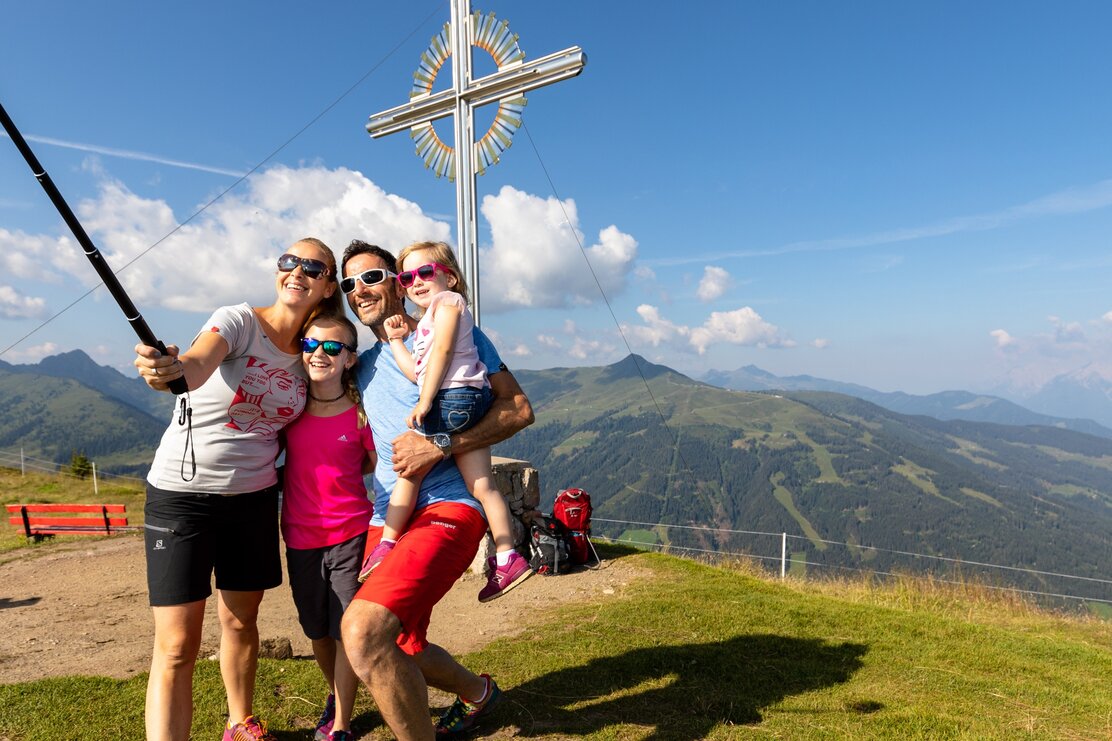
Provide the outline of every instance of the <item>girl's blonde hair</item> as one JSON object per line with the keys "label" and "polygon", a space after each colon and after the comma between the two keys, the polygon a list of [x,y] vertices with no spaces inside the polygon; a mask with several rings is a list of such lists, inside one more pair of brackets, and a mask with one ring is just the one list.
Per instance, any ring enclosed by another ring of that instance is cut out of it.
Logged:
{"label": "girl's blonde hair", "polygon": [[338,315],[320,316],[306,324],[304,328],[303,336],[307,336],[310,326],[331,324],[340,327],[347,336],[346,342],[349,346],[356,362],[344,370],[341,377],[341,384],[348,398],[354,403],[357,410],[358,428],[364,428],[368,422],[362,402],[361,392],[357,381],[358,353],[358,334],[355,325],[345,315]]}
{"label": "girl's blonde hair", "polygon": [[404,263],[407,256],[415,252],[426,251],[431,253],[432,261],[449,268],[456,281],[455,286],[449,289],[463,296],[466,303],[470,304],[469,290],[456,257],[450,246],[442,242],[415,242],[403,248],[397,257],[397,263],[399,270]]}

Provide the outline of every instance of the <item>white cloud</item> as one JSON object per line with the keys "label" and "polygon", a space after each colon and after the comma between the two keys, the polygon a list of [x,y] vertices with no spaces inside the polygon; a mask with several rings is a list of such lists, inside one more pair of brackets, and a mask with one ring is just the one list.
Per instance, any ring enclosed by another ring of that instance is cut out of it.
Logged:
{"label": "white cloud", "polygon": [[562,351],[564,346],[555,338],[549,335],[537,335],[536,339],[538,344],[544,347],[555,350]]}
{"label": "white cloud", "polygon": [[697,290],[697,296],[701,301],[708,302],[712,301],[723,295],[732,283],[730,275],[725,269],[715,266],[706,266]]}
{"label": "white cloud", "polygon": [[1101,320],[1106,323],[1112,323],[1112,311],[1110,311],[1101,316]]}
{"label": "white cloud", "polygon": [[[64,148],[121,158],[130,160],[145,161],[181,168],[239,177],[243,176],[245,172],[230,169],[173,159],[158,155],[131,150],[126,150],[68,141],[33,135],[24,135],[26,140]],[[7,137],[5,133],[0,133],[1,137]]]}
{"label": "white cloud", "polygon": [[0,227],[0,268],[5,276],[59,283],[64,279],[58,273],[70,273],[79,260],[85,260],[75,243],[68,237],[57,238],[44,235],[33,235],[20,231],[11,231]]}
{"label": "white cloud", "polygon": [[26,347],[21,350],[11,349],[6,352],[4,357],[6,361],[16,364],[23,362],[32,363],[37,363],[47,356],[56,355],[59,351],[59,346],[52,342],[46,342],[41,344],[29,347]]}
{"label": "white cloud", "polygon": [[42,298],[26,296],[20,293],[10,286],[0,285],[0,317],[11,319],[41,319],[48,316],[45,302]]}
{"label": "white cloud", "polygon": [[598,361],[598,364],[603,364],[603,359],[608,357],[613,353],[615,348],[612,344],[598,340],[587,340],[577,337],[572,347],[568,351],[568,355],[579,360],[587,360]]}
{"label": "white cloud", "polygon": [[584,240],[578,226],[576,206],[572,199],[561,202],[554,198],[545,199],[505,186],[497,194],[483,197],[481,211],[492,227],[493,245],[480,255],[483,273],[502,276],[494,289],[483,293],[483,309],[494,312],[519,307],[542,307],[553,308],[590,304],[601,299],[600,288],[609,297],[623,291],[637,253],[637,240],[613,226],[600,230],[598,242],[585,248],[591,269],[585,264],[579,246]]}
{"label": "white cloud", "polygon": [[1080,322],[1067,322],[1056,316],[1049,316],[1048,320],[1054,328],[1054,341],[1059,344],[1064,344],[1082,342],[1086,339]]}
{"label": "white cloud", "polygon": [[830,344],[830,340],[825,338],[815,338],[811,343],[812,346],[818,349],[823,349],[827,348]]}
{"label": "white cloud", "polygon": [[1017,341],[1010,333],[1003,329],[997,329],[990,332],[989,335],[995,339],[997,348],[1001,349],[1016,345]]}
{"label": "white cloud", "polygon": [[524,343],[518,343],[517,345],[510,347],[501,349],[500,352],[501,355],[517,357],[526,357],[532,354],[531,350]]}
{"label": "white cloud", "polygon": [[703,355],[708,347],[715,344],[728,344],[764,347],[792,347],[796,343],[782,337],[778,328],[767,322],[751,307],[745,307],[729,312],[713,312],[703,326],[692,330],[691,335],[691,344]]}
{"label": "white cloud", "polygon": [[661,317],[658,307],[644,304],[637,307],[636,311],[644,323],[644,326],[623,326],[623,333],[632,338],[638,340],[637,344],[650,344],[655,347],[665,343],[672,343],[678,340],[686,340],[690,335],[691,331],[688,327],[676,324]]}
{"label": "white cloud", "polygon": [[638,326],[623,325],[623,333],[640,343],[649,344],[655,347],[664,344],[669,344],[692,347],[700,354],[704,354],[710,345],[721,344],[764,347],[794,347],[796,343],[783,336],[779,328],[766,321],[751,307],[744,307],[728,312],[713,312],[700,327],[690,327],[676,323],[664,318],[656,307],[646,304],[638,307],[637,312],[645,324]]}
{"label": "white cloud", "polygon": [[[300,237],[317,236],[332,247],[338,259],[349,240],[357,237],[395,251],[416,239],[449,240],[450,227],[425,215],[417,204],[387,193],[356,170],[276,166],[249,178],[243,193],[228,195],[145,254],[142,258],[124,270],[124,266],[175,228],[178,218],[164,201],[142,198],[117,181],[102,181],[98,198],[79,203],[78,214],[133,300],[145,306],[156,304],[179,310],[208,311],[215,306],[238,302],[267,303],[273,296],[274,258]],[[77,249],[54,251],[66,254],[64,269],[90,286],[96,277]],[[35,254],[46,256],[47,245],[36,245]],[[0,247],[6,236],[0,232]]]}

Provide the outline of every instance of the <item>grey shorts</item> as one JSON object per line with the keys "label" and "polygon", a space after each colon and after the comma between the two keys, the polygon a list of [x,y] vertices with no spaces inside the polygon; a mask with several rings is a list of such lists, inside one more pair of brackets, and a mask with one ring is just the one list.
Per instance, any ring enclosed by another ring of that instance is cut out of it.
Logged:
{"label": "grey shorts", "polygon": [[233,495],[207,495],[163,490],[148,484],[144,528],[149,598],[151,606],[173,606],[205,599],[210,595],[213,572],[217,589],[233,591],[259,591],[279,586],[282,581],[278,526],[279,510],[277,485],[258,492]]}
{"label": "grey shorts", "polygon": [[295,549],[287,547],[286,554],[290,585],[300,623],[306,636],[313,640],[328,637],[341,640],[340,624],[343,613],[359,587],[358,576],[363,557],[367,534],[364,532],[348,540],[332,546],[314,549]]}

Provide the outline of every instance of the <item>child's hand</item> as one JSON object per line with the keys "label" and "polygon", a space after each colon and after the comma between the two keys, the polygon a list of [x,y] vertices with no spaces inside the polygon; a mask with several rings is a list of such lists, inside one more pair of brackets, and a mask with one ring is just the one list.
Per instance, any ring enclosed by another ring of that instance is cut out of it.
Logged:
{"label": "child's hand", "polygon": [[403,340],[409,335],[409,327],[403,314],[398,314],[387,318],[384,322],[384,326],[388,339],[392,341],[398,339]]}
{"label": "child's hand", "polygon": [[422,424],[431,406],[431,402],[419,401],[410,414],[407,419],[407,426],[411,429],[417,430]]}

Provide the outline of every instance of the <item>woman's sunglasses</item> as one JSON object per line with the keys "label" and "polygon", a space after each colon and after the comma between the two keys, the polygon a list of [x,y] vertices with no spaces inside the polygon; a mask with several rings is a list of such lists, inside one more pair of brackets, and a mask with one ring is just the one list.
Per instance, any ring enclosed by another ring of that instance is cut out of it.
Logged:
{"label": "woman's sunglasses", "polygon": [[455,274],[449,267],[434,262],[420,266],[414,270],[404,271],[397,275],[397,280],[403,287],[407,288],[413,285],[416,276],[423,281],[428,281],[432,279],[437,269],[449,276]]}
{"label": "woman's sunglasses", "polygon": [[321,346],[326,354],[333,357],[338,356],[342,350],[346,349],[350,352],[356,352],[354,348],[340,341],[330,340],[320,340],[313,338],[306,337],[301,339],[301,348],[303,353],[308,354],[314,353]]}
{"label": "woman's sunglasses", "polygon": [[356,286],[356,278],[364,285],[369,287],[380,284],[390,277],[396,277],[396,274],[384,269],[370,269],[357,275],[343,278],[340,282],[340,289],[345,294],[353,292]]}
{"label": "woman's sunglasses", "polygon": [[319,279],[328,275],[329,271],[328,267],[324,262],[314,259],[304,258],[291,254],[287,253],[278,258],[277,265],[280,272],[291,272],[300,266],[304,274],[311,279]]}

